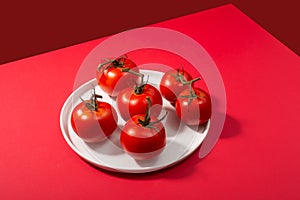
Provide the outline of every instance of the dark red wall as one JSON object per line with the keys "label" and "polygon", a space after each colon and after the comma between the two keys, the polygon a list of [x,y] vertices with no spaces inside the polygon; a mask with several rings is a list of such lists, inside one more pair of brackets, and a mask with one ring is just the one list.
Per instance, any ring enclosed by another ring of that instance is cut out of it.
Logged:
{"label": "dark red wall", "polygon": [[32,0],[22,1],[18,1],[14,0],[10,1],[5,0],[0,3],[0,63],[4,63],[57,49],[87,41],[123,31],[132,28],[138,27],[200,11],[229,3],[233,4],[262,26],[296,53],[300,54],[299,29],[299,7],[295,0],[276,1],[262,0],[254,0],[250,1],[242,0],[177,0],[160,0],[142,1],[134,0],[129,2],[112,0],[108,1],[97,1],[97,3],[91,3],[88,1],[74,1],[67,3],[61,0],[43,1]]}

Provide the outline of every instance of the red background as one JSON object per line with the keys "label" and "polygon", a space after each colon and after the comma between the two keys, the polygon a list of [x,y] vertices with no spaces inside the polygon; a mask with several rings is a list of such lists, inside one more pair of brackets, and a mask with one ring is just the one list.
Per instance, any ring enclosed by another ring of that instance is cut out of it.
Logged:
{"label": "red background", "polygon": [[213,58],[223,78],[227,96],[227,116],[224,129],[216,146],[208,156],[200,160],[196,151],[189,159],[169,169],[153,173],[137,175],[111,173],[93,167],[78,157],[70,148],[64,140],[59,125],[59,116],[62,105],[72,91],[76,73],[84,58],[102,40],[96,40],[22,60],[5,64],[0,67],[1,110],[0,171],[0,199],[141,199],[290,199],[300,199],[299,186],[300,179],[299,116],[300,104],[299,85],[300,63],[299,56],[291,51],[234,6],[230,5],[159,23],[154,26],[170,28],[186,34],[200,43]]}
{"label": "red background", "polygon": [[299,15],[297,0],[274,1],[268,0],[253,0],[249,1],[237,0],[174,0],[160,1],[162,0],[142,1],[135,0],[129,1],[62,1],[55,0],[49,1],[39,1],[35,0],[21,1],[11,0],[13,1],[2,1],[0,5],[0,63],[4,63],[33,55],[76,44],[120,32],[129,29],[139,27],[146,25],[196,12],[228,3],[232,3],[272,34],[291,49],[299,55],[300,51],[300,29],[298,25]]}

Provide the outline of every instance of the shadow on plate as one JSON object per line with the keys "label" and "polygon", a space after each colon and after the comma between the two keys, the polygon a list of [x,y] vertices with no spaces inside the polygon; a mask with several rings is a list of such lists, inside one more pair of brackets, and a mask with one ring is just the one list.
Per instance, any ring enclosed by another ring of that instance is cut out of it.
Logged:
{"label": "shadow on plate", "polygon": [[196,151],[186,158],[179,162],[162,169],[155,171],[143,173],[134,173],[116,172],[101,168],[98,168],[98,167],[91,164],[89,165],[93,168],[97,170],[112,176],[124,179],[130,179],[148,181],[160,179],[178,179],[190,176],[192,176],[195,172],[199,173],[199,168],[197,168],[197,171],[194,170],[195,166],[199,164],[198,163],[202,161],[204,159],[199,159],[198,155],[198,151],[196,149]]}
{"label": "shadow on plate", "polygon": [[112,155],[116,155],[124,153],[120,143],[120,135],[121,129],[118,127],[114,132],[108,139],[108,140],[98,143],[86,143],[87,146],[91,149],[96,152],[100,152],[103,154]]}
{"label": "shadow on plate", "polygon": [[[176,163],[174,163],[162,169],[160,169],[155,171],[142,173],[135,173],[117,172],[111,171],[107,169],[100,168],[91,164],[90,165],[91,167],[95,169],[103,172],[112,176],[118,177],[124,179],[145,180],[152,180],[164,178],[167,179],[177,179],[182,178],[188,176],[192,176],[195,171],[194,169],[197,164],[202,161],[200,160],[198,156],[198,147],[193,153],[182,160]],[[146,168],[154,165],[158,163],[161,158],[157,157],[152,159],[143,161],[136,161],[139,165]],[[176,145],[174,145],[170,148],[175,148]],[[199,173],[198,169],[196,173]],[[184,152],[184,149],[181,150]],[[173,149],[168,149],[171,150]]]}
{"label": "shadow on plate", "polygon": [[165,121],[164,124],[165,127],[168,127],[168,137],[176,136],[178,134],[178,130],[180,126],[180,122],[181,123],[174,109],[169,108],[165,108],[166,112],[168,113]]}

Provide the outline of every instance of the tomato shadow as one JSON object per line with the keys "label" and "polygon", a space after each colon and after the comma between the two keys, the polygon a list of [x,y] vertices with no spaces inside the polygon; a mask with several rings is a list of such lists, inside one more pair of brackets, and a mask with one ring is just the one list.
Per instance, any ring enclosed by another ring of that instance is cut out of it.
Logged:
{"label": "tomato shadow", "polygon": [[185,125],[188,127],[192,130],[196,132],[201,134],[202,133],[203,133],[207,130],[209,126],[208,127],[208,122],[206,122],[198,126],[197,125],[193,126],[195,125]]}
{"label": "tomato shadow", "polygon": [[[180,179],[186,177],[191,176],[195,173],[199,174],[199,169],[201,174],[202,168],[202,167],[199,168],[199,164],[203,159],[198,158],[198,151],[195,151],[195,152],[186,158],[177,163],[156,171],[141,173],[132,173],[118,172],[112,171],[105,169],[99,168],[95,166],[92,165],[90,166],[98,170],[111,176],[117,177],[121,179],[130,179],[140,181],[149,181],[163,179]],[[196,171],[195,166],[197,166],[197,170]]]}
{"label": "tomato shadow", "polygon": [[[200,162],[201,162],[200,158],[198,156],[198,150],[195,151],[195,152],[181,160],[166,167],[155,171],[139,173],[129,173],[116,171],[112,171],[107,169],[99,168],[96,166],[92,165],[90,166],[99,171],[107,174],[111,176],[117,177],[123,179],[127,179],[147,181],[155,180],[160,179],[177,179],[189,176],[192,176],[195,172],[199,173],[199,167],[198,165],[197,170],[194,170],[195,166]],[[160,162],[163,157],[159,158],[158,157],[150,160],[140,161],[135,161],[138,165],[144,168],[151,168],[151,166],[156,165]],[[172,146],[170,150],[174,150],[177,148],[181,148],[177,144]]]}
{"label": "tomato shadow", "polygon": [[[99,171],[107,174],[111,176],[117,177],[121,179],[130,179],[140,181],[150,181],[162,179],[180,179],[186,177],[192,176],[196,173],[205,175],[205,163],[200,163],[205,161],[206,157],[199,159],[199,147],[193,153],[177,163],[166,167],[166,168],[155,171],[143,173],[131,173],[111,171],[106,169],[100,168],[91,164],[89,165],[93,168]],[[226,116],[223,130],[220,136],[220,139],[233,137],[237,136],[240,132],[240,125],[238,121],[230,115],[226,114]],[[170,134],[174,134],[175,137],[177,133],[176,127],[180,127],[180,122],[178,123],[178,119],[175,112],[171,109],[167,111],[171,113],[167,114],[169,118],[166,118],[166,123],[170,123],[173,131],[170,131]],[[146,161],[136,161],[138,165],[144,168],[147,168],[152,166],[158,162],[158,158],[154,158],[154,159]],[[200,133],[204,131],[207,124],[202,125],[204,126],[198,127],[190,127],[193,129],[197,129]],[[119,143],[117,146],[120,147],[120,151],[123,152]],[[176,150],[175,145],[173,146],[174,150]],[[177,145],[177,149],[181,147]],[[117,142],[119,139],[116,137]],[[110,151],[106,153],[111,153]]]}
{"label": "tomato shadow", "polygon": [[221,133],[220,138],[223,139],[235,137],[239,135],[241,131],[241,126],[238,120],[233,117],[230,115],[226,114],[226,116],[222,132]]}
{"label": "tomato shadow", "polygon": [[180,122],[181,123],[177,115],[175,110],[167,107],[165,110],[167,112],[167,116],[164,123],[164,126],[168,128],[167,131],[168,137],[172,137],[177,135],[175,134],[178,134],[178,130],[180,126]]}
{"label": "tomato shadow", "polygon": [[108,139],[109,140],[98,143],[93,143],[87,144],[92,150],[96,152],[100,152],[103,154],[112,155],[116,155],[124,153],[120,143],[120,137],[121,129],[118,127],[114,132]]}
{"label": "tomato shadow", "polygon": [[[121,179],[130,179],[140,181],[150,181],[162,179],[180,179],[186,177],[192,176],[196,173],[205,175],[205,169],[206,167],[204,162],[205,162],[206,157],[202,158],[199,158],[199,147],[193,153],[177,163],[166,167],[166,168],[155,171],[143,173],[133,173],[119,172],[111,171],[106,169],[100,168],[91,164],[89,165],[93,168],[99,171],[107,174],[111,176],[117,177]],[[220,136],[220,139],[224,139],[231,138],[235,137],[239,135],[241,130],[240,123],[235,118],[230,115],[226,114],[225,122],[224,125],[223,130]],[[158,162],[158,157],[148,161],[135,161],[142,167],[146,168],[152,166]],[[173,132],[177,133],[177,130]],[[193,129],[196,127],[192,127]],[[175,144],[173,148],[175,148]]]}
{"label": "tomato shadow", "polygon": [[140,167],[146,169],[150,169],[154,166],[155,168],[159,168],[164,166],[168,166],[170,164],[168,164],[180,159],[181,156],[184,155],[187,150],[187,146],[185,146],[172,139],[167,139],[167,143],[163,151],[160,155],[148,160],[135,160],[136,164]]}
{"label": "tomato shadow", "polygon": [[144,168],[148,168],[155,165],[157,163],[158,163],[159,160],[158,157],[154,157],[156,158],[153,158],[149,160],[135,160],[135,161],[140,167]]}
{"label": "tomato shadow", "polygon": [[[118,177],[123,179],[146,180],[152,180],[164,178],[169,179],[175,179],[184,177],[188,176],[192,176],[195,171],[193,170],[197,163],[201,161],[198,155],[198,147],[194,153],[186,157],[178,162],[168,165],[168,166],[158,170],[150,172],[136,173],[131,173],[119,172],[111,171],[106,169],[95,167],[96,169],[112,176]],[[175,110],[171,108],[166,108],[166,112],[169,112],[165,120],[164,124],[168,129],[167,135],[168,133],[169,142],[173,144],[168,146],[168,140],[166,148],[168,148],[168,152],[174,152],[174,155],[183,155],[186,150],[187,146],[183,146],[183,145],[173,140],[179,133],[182,125],[176,114]],[[140,161],[136,160],[135,162],[142,168],[150,168],[153,166],[158,166],[164,163],[172,163],[167,161],[168,156],[162,158],[163,154],[158,157],[148,160]],[[189,129],[202,133],[206,130],[208,124],[204,124],[200,126],[189,127]],[[197,173],[199,173],[198,170],[197,168]]]}

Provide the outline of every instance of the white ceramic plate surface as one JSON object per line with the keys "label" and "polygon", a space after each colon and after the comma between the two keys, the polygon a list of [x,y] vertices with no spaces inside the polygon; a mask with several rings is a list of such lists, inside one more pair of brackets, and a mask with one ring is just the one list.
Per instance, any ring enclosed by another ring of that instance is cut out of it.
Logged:
{"label": "white ceramic plate surface", "polygon": [[[103,95],[103,100],[111,104],[116,108],[115,100],[106,95],[97,84],[96,79],[94,79],[87,82],[73,92],[64,103],[60,116],[60,124],[63,136],[69,146],[80,156],[87,161],[96,166],[107,170],[120,172],[133,173],[144,173],[159,170],[173,165],[183,160],[197,149],[205,138],[209,128],[209,122],[205,125],[197,129],[187,126],[180,122],[176,114],[174,107],[169,104],[170,103],[163,99],[163,107],[162,116],[167,110],[168,114],[163,123],[165,127],[167,136],[167,143],[163,152],[158,156],[152,159],[143,161],[137,161],[124,152],[119,141],[120,133],[120,129],[117,129],[108,140],[100,143],[92,144],[86,143],[80,139],[71,127],[70,119],[72,110],[80,101],[79,97],[86,99],[90,98],[92,86],[96,86],[96,93]],[[149,83],[157,87],[163,74],[162,72],[146,70],[141,70],[145,75],[149,75]],[[118,124],[121,128],[125,123],[125,122],[118,113]]]}

